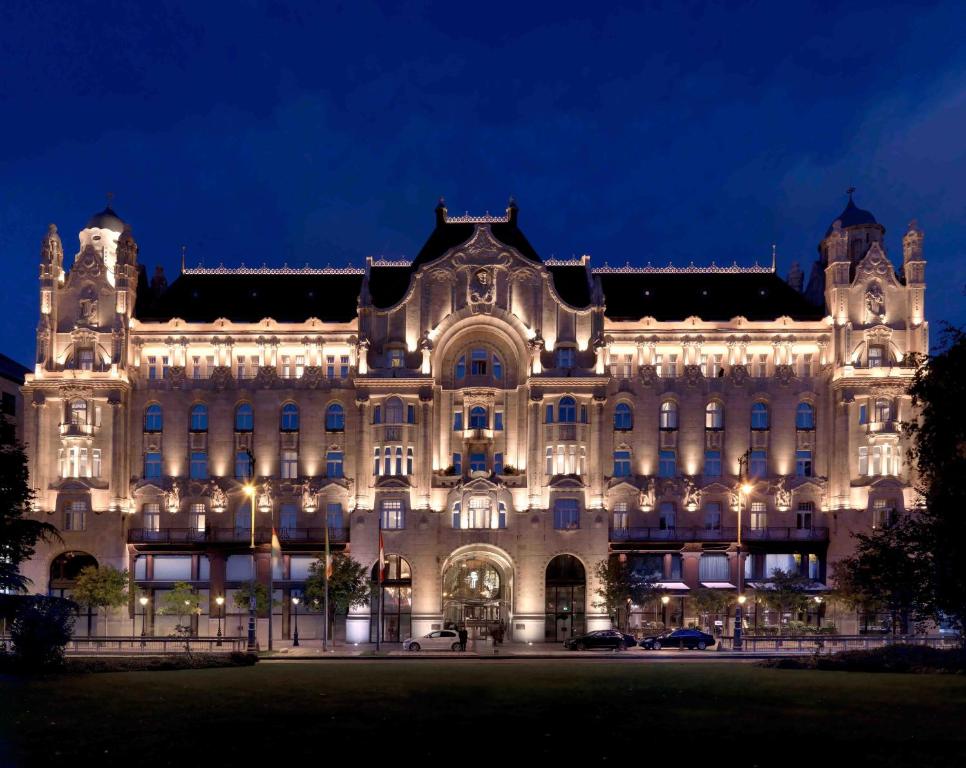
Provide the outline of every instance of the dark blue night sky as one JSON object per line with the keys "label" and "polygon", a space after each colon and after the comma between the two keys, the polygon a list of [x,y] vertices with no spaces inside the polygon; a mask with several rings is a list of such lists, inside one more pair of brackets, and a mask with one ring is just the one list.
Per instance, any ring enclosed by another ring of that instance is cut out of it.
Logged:
{"label": "dark blue night sky", "polygon": [[966,12],[962,3],[847,4],[733,3],[721,8],[677,1],[621,8],[616,3],[322,3],[313,11],[304,3],[43,2],[6,0],[0,4],[0,239],[4,268],[0,350],[30,364],[38,309],[36,276],[40,241],[49,222],[58,223],[70,264],[77,245],[76,233],[112,191],[117,212],[131,223],[149,272],[160,262],[173,280],[185,243],[190,264],[361,264],[365,256],[413,257],[432,228],[436,199],[445,195],[451,213],[501,211],[511,193],[520,203],[520,225],[543,257],[590,253],[594,263],[768,262],[774,242],[782,275],[794,259],[808,271],[818,241],[846,202],[846,188],[886,226],[889,255],[901,259],[900,239],[910,218],[917,218],[926,234],[928,316],[936,339],[939,319],[965,323],[966,241]]}

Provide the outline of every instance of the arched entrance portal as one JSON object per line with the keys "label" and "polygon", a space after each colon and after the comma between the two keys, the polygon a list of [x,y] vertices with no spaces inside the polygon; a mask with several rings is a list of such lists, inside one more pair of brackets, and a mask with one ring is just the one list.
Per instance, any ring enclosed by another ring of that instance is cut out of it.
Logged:
{"label": "arched entrance portal", "polygon": [[[82,569],[90,566],[96,568],[98,564],[97,560],[90,554],[80,551],[70,551],[59,554],[51,563],[48,591],[48,595],[64,598],[70,598],[78,577]],[[92,634],[94,613],[91,608],[86,607],[86,619],[87,635]],[[85,610],[82,606],[79,610]]]}
{"label": "arched entrance portal", "polygon": [[584,565],[574,555],[564,554],[553,558],[547,566],[545,587],[546,605],[545,638],[548,642],[561,642],[573,636],[585,633],[586,629],[585,611],[586,599],[586,577]]}
{"label": "arched entrance portal", "polygon": [[[399,642],[411,636],[412,592],[412,577],[410,563],[398,555],[391,554],[385,556],[385,568],[382,584],[382,631],[378,639],[381,642]],[[376,632],[379,626],[378,575],[378,561],[373,567],[371,576],[372,580],[371,601],[370,642],[377,642]]]}
{"label": "arched entrance portal", "polygon": [[500,625],[508,633],[510,613],[510,594],[511,582],[509,568],[484,553],[468,553],[450,562],[444,569],[442,587],[444,624],[447,628],[465,626],[471,639],[485,639]]}

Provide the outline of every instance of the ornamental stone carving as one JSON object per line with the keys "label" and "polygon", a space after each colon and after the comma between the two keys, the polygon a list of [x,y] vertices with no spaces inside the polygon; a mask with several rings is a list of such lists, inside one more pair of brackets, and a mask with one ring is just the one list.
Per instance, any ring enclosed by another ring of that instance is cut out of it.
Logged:
{"label": "ornamental stone carving", "polygon": [[470,278],[468,290],[468,301],[472,304],[493,304],[495,299],[494,280],[492,273],[483,267],[475,271]]}
{"label": "ornamental stone carving", "polygon": [[745,384],[749,377],[748,369],[746,365],[740,364],[732,365],[731,372],[731,378],[733,383],[737,386],[741,386]]}
{"label": "ornamental stone carving", "polygon": [[775,371],[775,377],[779,384],[785,386],[789,385],[794,376],[794,370],[792,366],[787,364],[781,364],[776,366]]}
{"label": "ornamental stone carving", "polygon": [[220,513],[227,509],[228,503],[227,493],[213,480],[210,483],[208,493],[212,510],[217,513]]}
{"label": "ornamental stone carving", "polygon": [[278,381],[278,375],[275,366],[260,366],[255,378],[255,386],[262,388],[272,388]]}
{"label": "ornamental stone carving", "polygon": [[168,370],[168,380],[170,388],[175,389],[179,389],[183,387],[186,379],[185,370],[184,366],[171,366]]}
{"label": "ornamental stone carving", "polygon": [[699,365],[686,365],[684,368],[684,379],[689,386],[697,386],[704,378]]}
{"label": "ornamental stone carving", "polygon": [[311,389],[317,389],[323,380],[321,369],[319,366],[307,366],[304,370],[302,381],[304,387]]}
{"label": "ornamental stone carving", "polygon": [[643,384],[649,386],[655,382],[657,378],[656,368],[654,365],[647,364],[640,366],[640,376]]}
{"label": "ornamental stone carving", "polygon": [[232,381],[231,369],[226,366],[216,366],[212,371],[210,378],[211,386],[220,391],[225,389],[231,385]]}
{"label": "ornamental stone carving", "polygon": [[885,314],[885,301],[881,287],[877,281],[873,281],[868,286],[865,293],[865,304],[867,312],[866,323],[880,322],[883,318]]}

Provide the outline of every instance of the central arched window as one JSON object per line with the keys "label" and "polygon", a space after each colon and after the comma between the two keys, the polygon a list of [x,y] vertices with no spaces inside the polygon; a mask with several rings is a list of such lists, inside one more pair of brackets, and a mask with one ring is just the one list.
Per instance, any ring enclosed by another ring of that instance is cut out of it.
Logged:
{"label": "central arched window", "polygon": [[486,348],[476,347],[459,356],[454,367],[454,376],[458,383],[468,376],[478,379],[490,379],[496,381],[502,381],[504,373],[504,366],[500,356]]}
{"label": "central arched window", "polygon": [[384,417],[384,423],[389,424],[399,424],[403,423],[403,403],[398,397],[393,397],[388,399],[385,403],[383,411]]}
{"label": "central arched window", "polygon": [[325,430],[329,432],[339,432],[344,431],[345,425],[345,412],[343,406],[338,403],[333,403],[328,406],[326,410],[325,421]]}
{"label": "central arched window", "polygon": [[615,407],[614,422],[614,429],[620,431],[628,431],[632,429],[633,425],[633,413],[629,404],[625,403],[620,403]]}
{"label": "central arched window", "polygon": [[294,432],[299,430],[299,408],[293,403],[287,403],[281,408],[280,421],[280,430],[286,432]]}
{"label": "central arched window", "polygon": [[253,408],[251,404],[247,403],[241,403],[236,407],[235,414],[235,432],[249,432],[253,431]]}
{"label": "central arched window", "polygon": [[719,402],[714,401],[707,403],[706,412],[705,426],[707,430],[718,430],[723,429],[724,411],[723,405]]}
{"label": "central arched window", "polygon": [[760,402],[756,402],[752,405],[751,412],[751,430],[769,430],[769,413],[767,404]]}
{"label": "central arched window", "polygon": [[161,432],[163,428],[163,415],[161,406],[156,403],[150,405],[145,409],[144,418],[144,432]]}
{"label": "central arched window", "polygon": [[560,399],[558,406],[558,421],[561,423],[576,423],[576,401],[571,396],[566,396]]}
{"label": "central arched window", "polygon": [[208,410],[206,405],[198,403],[192,407],[190,413],[190,431],[197,432],[205,432],[208,428]]}
{"label": "central arched window", "polygon": [[469,425],[471,429],[484,429],[488,428],[488,413],[486,408],[482,406],[474,406],[470,411],[470,416]]}
{"label": "central arched window", "polygon": [[678,408],[675,402],[670,400],[662,402],[660,410],[660,429],[665,430],[674,430],[678,429]]}

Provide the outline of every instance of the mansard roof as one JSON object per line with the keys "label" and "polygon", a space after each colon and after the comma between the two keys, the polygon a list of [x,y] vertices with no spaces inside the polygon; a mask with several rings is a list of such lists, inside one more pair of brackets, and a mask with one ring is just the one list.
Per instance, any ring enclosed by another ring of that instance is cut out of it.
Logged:
{"label": "mansard roof", "polygon": [[256,322],[267,317],[285,323],[302,322],[313,317],[326,322],[349,322],[357,316],[357,304],[364,276],[358,273],[338,274],[328,273],[306,274],[253,274],[182,274],[159,296],[154,296],[144,280],[139,287],[135,315],[142,320],[164,321],[177,317],[189,322],[208,323],[220,318],[238,322]]}
{"label": "mansard roof", "polygon": [[796,320],[818,320],[825,316],[824,307],[814,305],[773,272],[645,272],[641,273],[611,272],[595,274],[601,281],[606,303],[605,316],[611,320],[635,321],[648,316],[660,321],[681,321],[693,315],[709,321],[726,321],[741,315],[751,321],[773,320],[786,315]]}

